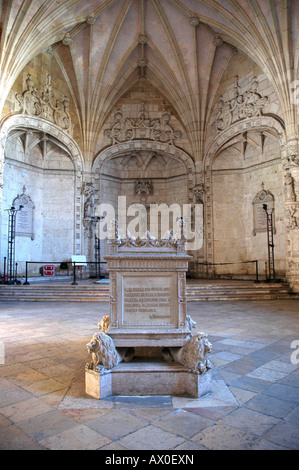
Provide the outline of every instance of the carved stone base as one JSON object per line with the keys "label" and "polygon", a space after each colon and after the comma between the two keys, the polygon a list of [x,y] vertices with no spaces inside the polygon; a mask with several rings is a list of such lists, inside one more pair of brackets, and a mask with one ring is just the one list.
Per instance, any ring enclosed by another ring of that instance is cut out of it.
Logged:
{"label": "carved stone base", "polygon": [[158,395],[185,396],[198,398],[210,392],[212,387],[211,382],[213,372],[212,369],[200,374],[192,372],[180,364],[174,363],[166,363],[162,361],[154,361],[156,362],[135,359],[133,362],[119,364],[111,370],[101,369],[97,371],[89,369],[85,369],[85,390],[88,395],[97,399],[102,399],[111,395],[138,396]]}

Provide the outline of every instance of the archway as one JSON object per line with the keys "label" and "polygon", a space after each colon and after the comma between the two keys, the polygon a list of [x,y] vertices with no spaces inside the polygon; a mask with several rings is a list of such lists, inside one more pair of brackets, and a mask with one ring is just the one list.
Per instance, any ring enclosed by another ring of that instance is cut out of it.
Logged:
{"label": "archway", "polygon": [[[99,154],[94,162],[92,171],[96,196],[95,205],[104,204],[111,204],[114,209],[115,216],[121,223],[122,230],[127,229],[135,236],[143,235],[147,229],[157,238],[162,238],[165,226],[161,222],[161,213],[155,221],[151,211],[154,205],[159,206],[164,205],[169,208],[169,224],[167,228],[171,229],[177,223],[176,219],[179,214],[183,216],[183,206],[192,203],[193,199],[192,189],[194,185],[195,172],[194,163],[191,157],[180,149],[169,145],[147,141],[136,140],[110,147]],[[140,224],[141,219],[135,220],[141,205],[147,218]],[[102,241],[100,245],[101,261],[107,252],[107,244]]]}
{"label": "archway", "polygon": [[[72,255],[81,253],[81,184],[83,162],[80,151],[77,145],[69,135],[51,123],[40,119],[23,115],[14,115],[5,120],[2,124],[0,131],[1,153],[1,160],[5,165],[1,176],[3,185],[1,193],[2,208],[1,229],[1,263],[7,254],[8,219],[6,210],[10,208],[16,197],[30,198],[34,206],[31,232],[28,232],[28,220],[23,220],[23,225],[19,225],[16,235],[16,249],[19,275],[23,274],[25,270],[25,261],[50,262],[70,261]],[[31,272],[38,273],[41,265],[30,265]]]}
{"label": "archway", "polygon": [[[270,196],[274,203],[275,215],[275,227],[276,259],[277,275],[281,278],[285,278],[286,268],[286,232],[284,208],[284,194],[283,181],[284,171],[281,150],[285,140],[285,132],[281,122],[269,116],[261,116],[254,119],[249,119],[231,126],[228,130],[219,133],[210,146],[206,154],[205,163],[206,196],[207,204],[207,261],[210,265],[210,276],[216,275],[224,277],[255,278],[255,265],[245,262],[258,259],[259,263],[259,270],[262,276],[266,276],[267,249],[267,229],[262,219],[266,216],[262,208],[262,200],[258,201],[258,195]],[[212,266],[213,263],[236,263],[231,265]],[[259,208],[253,202],[259,202]]]}

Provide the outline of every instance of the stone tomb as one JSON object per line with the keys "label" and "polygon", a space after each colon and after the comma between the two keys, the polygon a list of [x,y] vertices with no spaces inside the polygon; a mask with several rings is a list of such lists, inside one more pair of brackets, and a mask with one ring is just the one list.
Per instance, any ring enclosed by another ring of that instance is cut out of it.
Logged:
{"label": "stone tomb", "polygon": [[85,367],[86,394],[99,399],[111,395],[168,395],[200,397],[210,391],[212,370],[206,355],[212,349],[205,332],[192,334],[192,329],[196,325],[186,313],[186,273],[190,256],[186,254],[184,247],[185,241],[181,224],[176,235],[171,231],[167,239],[158,241],[148,234],[146,239],[137,241],[129,236],[124,240],[119,239],[116,224],[114,237],[109,240],[110,248],[106,257],[110,283],[110,312],[98,324],[99,332],[94,335],[87,347],[92,359]]}

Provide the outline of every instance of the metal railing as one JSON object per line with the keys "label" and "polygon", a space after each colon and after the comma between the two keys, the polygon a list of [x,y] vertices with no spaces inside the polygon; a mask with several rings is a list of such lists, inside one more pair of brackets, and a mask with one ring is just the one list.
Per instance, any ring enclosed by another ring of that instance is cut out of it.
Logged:
{"label": "metal railing", "polygon": [[[45,266],[46,265],[61,265],[62,263],[66,263],[72,265],[73,267],[73,272],[72,277],[73,281],[71,285],[78,285],[77,280],[78,279],[77,272],[76,268],[82,267],[82,262],[65,262],[58,261],[60,262],[56,262],[50,261],[52,262],[38,261],[40,262],[34,261],[26,261],[25,274],[25,281],[23,285],[30,285],[29,281],[28,280],[28,266],[31,264],[36,264]],[[97,273],[98,273],[96,277],[101,278],[102,278],[100,268],[102,263],[103,264],[107,264],[107,262],[91,261],[84,261],[84,266],[87,265],[95,265],[97,269],[98,265],[99,267],[99,272],[96,268]]]}
{"label": "metal railing", "polygon": [[247,261],[242,261],[230,262],[214,263],[200,262],[196,263],[199,265],[210,266],[220,266],[229,265],[238,264],[255,263],[255,280],[254,282],[256,283],[260,282],[259,279],[259,273],[258,260],[249,260]]}
{"label": "metal railing", "polygon": [[[73,266],[72,281],[71,285],[78,285],[77,280],[78,280],[77,271],[76,267],[82,267],[82,263],[76,262],[65,262],[58,261],[60,262],[30,261],[26,261],[25,276],[25,281],[23,285],[30,285],[28,278],[28,268],[30,264],[45,265],[61,265],[62,263],[66,263]],[[222,266],[238,264],[246,264],[251,263],[255,264],[255,283],[260,282],[259,277],[259,260],[246,260],[248,261],[225,262],[219,263],[197,262],[196,265],[211,266]],[[101,265],[108,263],[105,261],[86,261],[83,265],[96,265],[96,277],[100,279],[105,276],[101,276]],[[17,271],[17,267],[18,263],[16,263],[16,273]],[[9,283],[8,281],[3,283]]]}

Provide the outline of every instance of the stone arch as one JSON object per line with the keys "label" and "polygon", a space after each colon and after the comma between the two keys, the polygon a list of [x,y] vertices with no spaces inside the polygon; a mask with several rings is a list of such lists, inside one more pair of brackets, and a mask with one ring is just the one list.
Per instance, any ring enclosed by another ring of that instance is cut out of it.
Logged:
{"label": "stone arch", "polygon": [[100,152],[98,154],[95,158],[92,167],[92,175],[99,175],[103,166],[109,159],[118,155],[123,155],[131,153],[137,153],[144,150],[149,151],[156,152],[163,155],[163,154],[178,160],[185,167],[188,181],[188,197],[191,202],[193,199],[193,195],[192,190],[195,183],[195,163],[191,156],[183,150],[177,147],[159,142],[155,142],[148,140],[134,140],[108,147]]}
{"label": "stone arch", "polygon": [[[213,222],[213,202],[212,179],[212,170],[213,164],[219,154],[237,141],[237,137],[247,132],[254,131],[260,132],[264,131],[271,135],[278,140],[281,149],[285,148],[286,140],[286,132],[283,123],[274,117],[265,115],[254,118],[243,120],[232,125],[224,131],[220,132],[210,144],[207,149],[203,161],[203,167],[204,169],[206,205],[207,209],[205,230],[207,239],[206,260],[209,264],[218,261],[214,259],[214,249],[212,240],[214,231]],[[209,269],[211,276],[213,271],[213,266]]]}
{"label": "stone arch", "polygon": [[46,120],[33,116],[17,114],[13,114],[4,118],[0,124],[0,186],[1,190],[0,205],[2,201],[3,173],[5,161],[5,148],[8,137],[12,131],[19,128],[38,131],[49,135],[53,137],[58,141],[62,143],[62,146],[69,152],[67,152],[74,166],[74,213],[73,234],[74,246],[73,248],[74,254],[81,254],[81,233],[82,229],[81,204],[81,198],[82,176],[84,169],[84,160],[80,149],[78,145],[72,137],[56,125]]}
{"label": "stone arch", "polygon": [[279,139],[282,146],[286,141],[286,133],[283,124],[278,120],[270,116],[260,116],[253,119],[248,119],[238,122],[231,126],[226,130],[218,134],[208,147],[204,157],[204,167],[207,172],[210,167],[213,160],[228,142],[237,136],[245,132],[252,131],[260,131],[265,130],[271,133]]}
{"label": "stone arch", "polygon": [[68,150],[71,158],[74,164],[76,174],[81,174],[84,169],[84,163],[80,148],[79,147],[72,137],[56,125],[46,120],[32,116],[15,114],[5,118],[0,125],[0,161],[3,166],[4,159],[4,152],[6,141],[11,131],[19,127],[21,127],[40,131],[51,135],[63,143]]}
{"label": "stone arch", "polygon": [[[139,140],[137,139],[126,142],[113,145],[106,148],[99,152],[94,159],[91,171],[97,193],[96,203],[107,202],[110,197],[109,203],[117,207],[117,197],[120,191],[127,195],[127,209],[130,205],[140,201],[148,210],[151,204],[159,204],[163,202],[167,204],[171,205],[170,201],[174,201],[178,193],[171,184],[163,187],[163,181],[169,177],[172,181],[174,185],[179,185],[183,178],[186,183],[181,200],[183,205],[192,198],[191,203],[193,200],[193,189],[195,177],[195,165],[193,160],[189,154],[175,146],[149,140]],[[150,179],[154,186],[153,191],[144,196],[144,194],[135,193],[135,184],[139,178],[144,179]],[[154,176],[154,170],[149,168],[149,164],[155,156],[162,166],[165,159],[165,168],[164,172],[158,175]],[[109,173],[111,167],[107,168],[112,160],[119,161],[119,166],[124,168],[124,173]],[[136,163],[136,173],[133,167],[133,165],[128,169],[129,163],[133,158]],[[103,244],[101,250],[101,257],[105,252],[105,244]],[[176,173],[170,173],[176,167],[181,169]],[[110,177],[114,186],[107,186]],[[171,168],[168,177],[168,164]],[[164,197],[166,193],[168,200],[164,201]],[[139,177],[133,175],[138,173]],[[168,193],[168,188],[170,188],[170,193]]]}
{"label": "stone arch", "polygon": [[94,160],[92,167],[92,174],[100,173],[102,165],[108,160],[112,157],[117,155],[124,154],[131,152],[137,152],[141,150],[149,150],[154,152],[158,152],[178,159],[183,163],[187,170],[188,174],[195,174],[195,165],[193,160],[191,156],[181,149],[167,144],[159,143],[146,140],[136,140],[114,145],[107,148],[102,151],[98,154]]}

